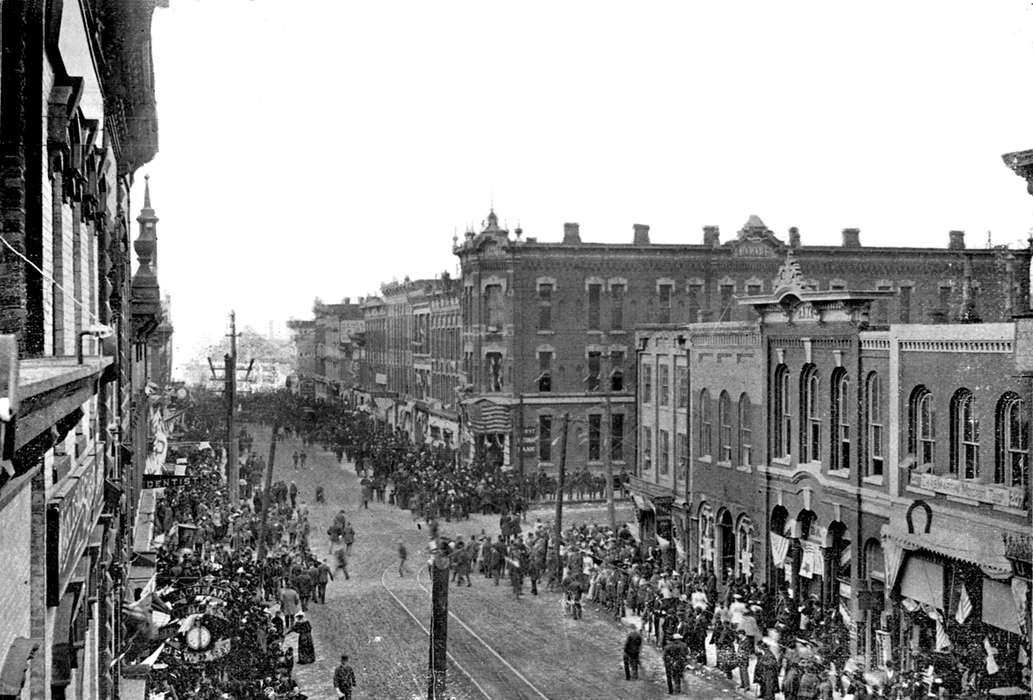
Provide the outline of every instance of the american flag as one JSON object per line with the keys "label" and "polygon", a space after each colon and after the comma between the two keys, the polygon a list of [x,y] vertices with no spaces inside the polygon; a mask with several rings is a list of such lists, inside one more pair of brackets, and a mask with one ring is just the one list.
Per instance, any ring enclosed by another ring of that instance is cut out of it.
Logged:
{"label": "american flag", "polygon": [[504,406],[486,400],[474,402],[468,411],[469,425],[474,432],[485,433],[511,433],[512,427],[508,409]]}

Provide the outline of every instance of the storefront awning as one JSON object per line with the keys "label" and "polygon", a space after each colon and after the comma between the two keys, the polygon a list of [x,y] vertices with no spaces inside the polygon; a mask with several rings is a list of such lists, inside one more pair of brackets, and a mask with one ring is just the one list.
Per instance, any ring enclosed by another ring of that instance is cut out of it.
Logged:
{"label": "storefront awning", "polygon": [[983,578],[982,585],[982,619],[985,623],[1018,635],[1021,634],[1019,623],[1022,616],[1015,604],[1015,600],[1010,586],[1001,582]]}
{"label": "storefront awning", "polygon": [[653,506],[650,500],[638,494],[632,494],[633,499],[638,510],[645,511],[650,511],[654,510]]}
{"label": "storefront awning", "polygon": [[942,610],[944,606],[943,593],[943,579],[944,575],[942,565],[919,555],[911,554],[906,560],[901,582],[901,595]]}
{"label": "storefront awning", "polygon": [[896,543],[906,551],[925,550],[950,558],[971,563],[980,566],[984,574],[994,579],[1007,579],[1012,575],[1011,564],[1005,556],[1004,542],[999,529],[993,529],[973,523],[965,523],[964,528],[947,526],[939,527],[934,525],[929,533],[909,533],[904,529],[884,525],[882,532],[883,536]]}
{"label": "storefront awning", "polygon": [[36,638],[17,637],[13,641],[7,651],[0,672],[0,696],[8,696],[19,697],[21,693],[29,660],[33,657],[40,645],[40,640]]}

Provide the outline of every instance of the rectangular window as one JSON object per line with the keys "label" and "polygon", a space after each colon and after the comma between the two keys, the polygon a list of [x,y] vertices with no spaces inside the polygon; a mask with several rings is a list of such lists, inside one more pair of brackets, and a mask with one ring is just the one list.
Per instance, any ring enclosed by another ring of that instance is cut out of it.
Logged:
{"label": "rectangular window", "polygon": [[624,459],[624,423],[625,415],[619,414],[612,414],[610,420],[610,438],[611,460],[614,462],[622,462]]}
{"label": "rectangular window", "polygon": [[659,301],[658,308],[658,323],[671,323],[672,292],[673,288],[671,284],[660,284],[658,290]]}
{"label": "rectangular window", "polygon": [[669,431],[661,429],[658,433],[658,437],[659,441],[658,450],[659,470],[660,474],[668,474],[670,465],[670,454]]}
{"label": "rectangular window", "polygon": [[602,416],[599,414],[590,414],[588,417],[588,460],[591,462],[598,462],[601,458],[601,432]]}
{"label": "rectangular window", "polygon": [[538,300],[539,304],[538,329],[544,331],[552,330],[552,298],[553,284],[543,283],[538,285]]}
{"label": "rectangular window", "polygon": [[911,286],[901,286],[899,296],[899,323],[911,323],[911,312],[912,290]]}
{"label": "rectangular window", "polygon": [[551,436],[552,424],[552,416],[548,415],[538,415],[538,456],[539,462],[551,462],[551,457],[552,435]]}
{"label": "rectangular window", "polygon": [[658,368],[658,381],[659,405],[664,406],[669,405],[670,390],[669,381],[669,366],[666,364],[661,364]]}
{"label": "rectangular window", "polygon": [[646,404],[650,403],[652,399],[652,367],[644,362],[642,366],[642,386],[641,403]]}
{"label": "rectangular window", "polygon": [[700,314],[701,308],[702,286],[698,284],[689,284],[687,292],[688,300],[688,319],[689,323],[696,323],[701,321]]}
{"label": "rectangular window", "polygon": [[588,305],[587,330],[600,330],[600,307],[601,285],[597,284],[588,284]]}
{"label": "rectangular window", "polygon": [[487,324],[490,328],[501,330],[503,324],[504,312],[504,302],[501,285],[492,284],[485,287],[486,314]]}
{"label": "rectangular window", "polygon": [[611,287],[611,326],[612,330],[623,330],[624,326],[623,322],[624,318],[623,312],[625,291],[625,286],[622,284],[613,284]]}
{"label": "rectangular window", "polygon": [[682,409],[688,409],[688,368],[684,366],[680,366],[676,368],[677,380],[677,396],[676,407]]}
{"label": "rectangular window", "polygon": [[[885,325],[889,323],[889,302],[888,298],[877,299],[874,305],[873,316],[874,316],[873,323],[876,325]],[[880,291],[892,291],[892,287],[885,285],[880,285],[876,288]]]}
{"label": "rectangular window", "polygon": [[622,392],[624,389],[623,375],[624,355],[623,351],[613,350],[610,356],[611,365],[610,382],[610,390],[614,392]]}
{"label": "rectangular window", "polygon": [[699,443],[698,452],[700,457],[710,457],[712,449],[712,409],[710,403],[709,394],[705,389],[700,396],[700,407],[699,405],[700,419]]}
{"label": "rectangular window", "polygon": [[677,455],[675,467],[677,479],[682,480],[687,479],[689,449],[687,433],[677,433],[677,447],[676,449]]}
{"label": "rectangular window", "polygon": [[938,310],[946,313],[949,312],[952,288],[948,285],[941,285],[938,289]]}
{"label": "rectangular window", "polygon": [[652,468],[652,439],[651,428],[644,426],[642,429],[642,471],[650,471]]}
{"label": "rectangular window", "polygon": [[735,316],[734,309],[735,304],[734,299],[734,285],[722,284],[719,288],[720,308],[719,321],[729,321],[734,320]]}
{"label": "rectangular window", "polygon": [[762,294],[762,285],[758,284],[748,284],[747,287],[747,295],[752,296],[757,296]]}
{"label": "rectangular window", "polygon": [[487,390],[491,392],[501,392],[503,389],[503,365],[501,353],[490,352],[486,354],[486,375],[488,379],[488,385]]}
{"label": "rectangular window", "polygon": [[537,380],[538,392],[551,392],[552,382],[551,383],[552,359],[553,353],[550,351],[539,351],[538,355],[539,363],[539,374]]}
{"label": "rectangular window", "polygon": [[882,476],[884,469],[883,444],[883,422],[881,416],[881,389],[878,376],[872,375],[868,381],[867,403],[868,425],[868,475],[873,476]]}
{"label": "rectangular window", "polygon": [[587,391],[593,392],[599,390],[600,386],[601,362],[601,353],[597,351],[590,351],[588,354],[588,373],[585,383]]}

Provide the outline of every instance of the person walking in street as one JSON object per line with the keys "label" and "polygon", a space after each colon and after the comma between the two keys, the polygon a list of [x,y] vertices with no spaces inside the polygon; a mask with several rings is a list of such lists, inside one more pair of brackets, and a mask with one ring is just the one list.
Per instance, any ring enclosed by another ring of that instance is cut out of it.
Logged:
{"label": "person walking in street", "polygon": [[688,648],[682,639],[682,635],[675,633],[663,649],[663,660],[666,674],[668,694],[680,694],[682,690],[682,683],[688,656]]}
{"label": "person walking in street", "polygon": [[307,455],[308,454],[303,451],[299,454],[300,460],[300,465],[303,470],[306,467]]}
{"label": "person walking in street", "polygon": [[342,547],[335,550],[336,560],[336,566],[335,570],[340,569],[343,573],[346,580],[350,579],[347,567],[347,556],[345,548]]}
{"label": "person walking in street", "polygon": [[279,599],[281,609],[289,623],[293,621],[297,613],[301,611],[301,602],[297,591],[291,588],[281,588]]}
{"label": "person walking in street", "polygon": [[298,488],[296,483],[292,480],[289,485],[288,492],[292,511],[297,507],[297,502]]}
{"label": "person walking in street", "polygon": [[299,612],[295,617],[295,623],[292,631],[298,634],[297,649],[297,664],[301,665],[310,664],[315,662],[315,654],[311,623],[306,618],[303,612]]}
{"label": "person walking in street", "polygon": [[623,653],[623,663],[626,680],[637,680],[638,678],[640,655],[642,640],[641,635],[637,628],[632,628],[625,639]]}
{"label": "person walking in street", "polygon": [[296,470],[298,469],[299,461],[300,457],[298,451],[294,451],[292,456],[294,468]]}
{"label": "person walking in street", "polygon": [[313,581],[307,571],[302,570],[293,578],[294,587],[300,599],[302,612],[307,612],[309,603],[311,599],[313,588]]}
{"label": "person walking in street", "polygon": [[403,577],[406,569],[407,550],[403,541],[399,539],[398,543],[399,571],[399,577]]}
{"label": "person walking in street", "polygon": [[325,559],[323,559],[317,568],[316,577],[316,598],[318,603],[322,604],[326,604],[326,591],[329,581],[333,579],[333,574]]}
{"label": "person walking in street", "polygon": [[339,700],[351,700],[352,692],[352,688],[356,685],[356,680],[354,671],[348,662],[350,657],[346,654],[342,654],[340,658],[340,665],[334,670],[333,683]]}
{"label": "person walking in street", "polygon": [[350,556],[353,543],[355,539],[355,530],[349,521],[344,527],[342,535],[345,546],[346,554]]}

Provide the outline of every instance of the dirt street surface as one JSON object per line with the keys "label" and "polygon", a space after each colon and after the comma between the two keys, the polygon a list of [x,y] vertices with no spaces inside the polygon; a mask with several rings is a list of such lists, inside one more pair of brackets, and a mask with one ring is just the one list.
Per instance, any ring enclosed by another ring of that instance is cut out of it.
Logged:
{"label": "dirt street surface", "polygon": [[[317,662],[294,669],[302,691],[315,700],[336,698],[331,679],[341,653],[349,654],[357,678],[354,699],[403,700],[426,697],[430,604],[426,526],[419,530],[410,513],[387,503],[373,503],[363,510],[354,467],[316,445],[305,447],[295,440],[278,442],[274,480],[296,481],[300,500],[308,506],[312,532],[309,543],[315,553],[335,565],[326,533],[334,514],[344,508],[356,531],[347,581],[338,571],[328,588],[326,605],[311,604],[308,614],[313,626]],[[587,602],[583,619],[578,622],[563,615],[560,595],[545,591],[531,597],[527,582],[518,601],[505,579],[498,585],[474,572],[471,587],[450,585],[448,636],[448,696],[461,700],[569,700],[644,699],[668,697],[660,653],[648,642],[643,647],[643,672],[638,681],[625,681],[620,655],[627,628]],[[489,515],[455,523],[441,523],[442,534],[463,537],[498,534],[498,515]],[[683,685],[684,697],[709,698],[735,696],[727,684],[689,672]],[[604,521],[605,506],[572,506],[564,509],[564,523]],[[267,456],[269,429],[251,427],[256,449]],[[405,574],[399,577],[397,549],[401,539],[409,551]],[[538,518],[551,523],[553,508],[529,512],[525,530]],[[291,457],[294,451],[307,452],[307,467],[294,470]],[[315,503],[315,486],[324,486],[326,503]],[[631,519],[631,510],[626,505],[618,510],[618,521]],[[295,635],[288,635],[288,644],[296,644]]]}

